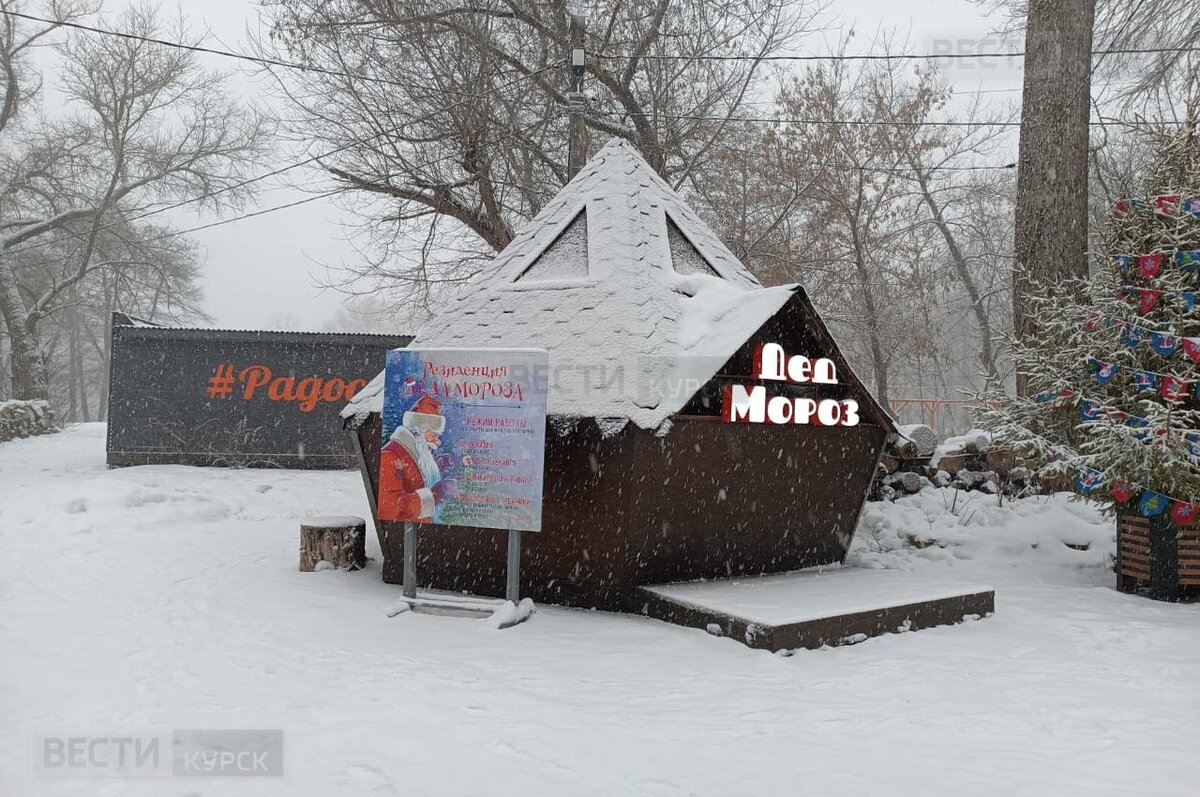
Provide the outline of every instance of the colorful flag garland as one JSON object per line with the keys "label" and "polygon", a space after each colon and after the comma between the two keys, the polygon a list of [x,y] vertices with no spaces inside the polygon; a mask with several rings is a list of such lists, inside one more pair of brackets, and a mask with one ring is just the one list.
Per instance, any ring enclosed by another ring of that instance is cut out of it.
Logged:
{"label": "colorful flag garland", "polygon": [[1164,297],[1168,296],[1177,297],[1184,307],[1184,312],[1192,312],[1196,306],[1197,298],[1196,291],[1186,290],[1163,290],[1127,285],[1122,285],[1116,295],[1118,299],[1125,300],[1131,295],[1137,298],[1139,310],[1146,314],[1157,308]]}
{"label": "colorful flag garland", "polygon": [[1114,212],[1118,215],[1133,213],[1140,215],[1150,215],[1154,213],[1169,215],[1185,214],[1200,218],[1200,197],[1182,197],[1177,194],[1161,194],[1148,199],[1134,197],[1119,199],[1114,206]]}
{"label": "colorful flag garland", "polygon": [[[1033,400],[1039,403],[1045,403],[1061,400],[1079,400],[1077,411],[1082,423],[1096,423],[1105,418],[1113,423],[1137,430],[1134,435],[1137,439],[1144,439],[1149,435],[1152,424],[1150,420],[1118,409],[1105,406],[1102,401],[1087,398],[1068,388],[1043,391],[1033,396]],[[1195,459],[1200,459],[1200,430],[1194,430],[1178,428],[1157,428],[1154,435],[1161,437],[1171,434],[1178,436],[1188,444],[1188,455]]]}
{"label": "colorful flag garland", "polygon": [[1105,478],[1103,472],[1093,468],[1083,467],[1075,480],[1076,487],[1078,492],[1086,494],[1091,493],[1103,485]]}
{"label": "colorful flag garland", "polygon": [[1195,521],[1200,515],[1200,506],[1196,502],[1173,497],[1157,491],[1141,488],[1137,484],[1122,480],[1109,480],[1104,472],[1088,466],[1078,465],[1079,471],[1074,481],[1077,491],[1082,494],[1092,494],[1107,484],[1110,496],[1117,504],[1131,504],[1136,498],[1137,510],[1143,517],[1158,517],[1169,509],[1171,518],[1176,524],[1185,525]]}
{"label": "colorful flag garland", "polygon": [[[1058,461],[1078,469],[1074,483],[1078,492],[1082,494],[1091,494],[1107,483],[1110,497],[1118,504],[1128,504],[1137,496],[1139,513],[1149,517],[1160,515],[1169,506],[1172,521],[1178,524],[1188,524],[1200,515],[1200,505],[1193,500],[1185,500],[1173,497],[1160,492],[1141,488],[1135,483],[1124,480],[1110,480],[1103,471],[1082,464],[1078,456],[1070,452],[1064,454],[1051,451],[1051,461]],[[1035,435],[1053,449],[1059,447],[1051,441]],[[1200,446],[1200,432],[1194,432],[1190,434]]]}
{"label": "colorful flag garland", "polygon": [[1151,490],[1147,490],[1142,493],[1138,503],[1138,507],[1139,513],[1146,517],[1154,517],[1162,514],[1170,503],[1170,499],[1166,496],[1160,493]]}
{"label": "colorful flag garland", "polygon": [[[1135,348],[1145,340],[1156,353],[1166,358],[1172,358],[1180,350],[1192,361],[1200,363],[1200,337],[1179,337],[1175,333],[1153,330],[1140,326],[1133,322],[1114,316],[1106,316],[1093,312],[1088,314],[1083,325],[1086,331],[1095,331],[1103,318],[1107,327],[1118,329],[1121,341],[1129,348]],[[1200,381],[1193,382],[1174,375],[1142,369],[1126,369],[1132,372],[1135,387],[1140,391],[1154,390],[1158,383],[1157,377],[1171,378],[1170,396],[1164,393],[1164,399],[1175,395],[1181,400],[1191,384],[1195,386],[1196,396],[1200,400]],[[1107,384],[1120,369],[1113,364],[1089,358],[1093,365],[1093,372],[1098,384]],[[1113,367],[1112,372],[1097,365]],[[1178,385],[1184,385],[1182,394]]]}
{"label": "colorful flag garland", "polygon": [[1178,249],[1169,251],[1140,254],[1112,254],[1112,263],[1121,274],[1130,275],[1135,272],[1143,278],[1152,278],[1160,273],[1164,265],[1169,263],[1186,272],[1193,273],[1200,269],[1200,249]]}
{"label": "colorful flag garland", "polygon": [[1120,371],[1120,367],[1118,363],[1103,362],[1093,357],[1089,359],[1097,383],[1103,385],[1110,383],[1117,376]]}

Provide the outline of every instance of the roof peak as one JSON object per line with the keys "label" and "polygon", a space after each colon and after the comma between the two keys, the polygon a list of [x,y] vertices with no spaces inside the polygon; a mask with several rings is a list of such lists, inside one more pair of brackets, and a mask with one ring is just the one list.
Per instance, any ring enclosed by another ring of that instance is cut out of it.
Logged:
{"label": "roof peak", "polygon": [[[672,274],[692,275],[704,272],[742,290],[761,286],[711,229],[628,140],[616,137],[609,139],[531,221],[525,224],[476,282],[502,285],[520,282],[523,288],[549,287],[562,281],[609,279],[667,282]],[[684,260],[682,269],[672,266]]]}
{"label": "roof peak", "polygon": [[664,394],[657,388],[668,374],[679,374],[678,385],[702,384],[761,325],[788,301],[792,288],[764,289],[717,236],[628,141],[615,137],[604,144],[576,175],[515,236],[487,270],[465,287],[453,303],[419,330],[413,347],[535,346],[549,349],[558,380],[550,398],[551,413],[627,417],[646,428],[654,428],[691,398],[687,389]]}

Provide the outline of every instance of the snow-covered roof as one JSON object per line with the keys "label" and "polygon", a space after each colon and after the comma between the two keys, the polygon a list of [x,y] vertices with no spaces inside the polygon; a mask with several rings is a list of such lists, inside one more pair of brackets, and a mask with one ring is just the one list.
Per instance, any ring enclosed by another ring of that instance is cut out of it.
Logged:
{"label": "snow-covered roof", "polygon": [[[763,288],[717,236],[626,140],[614,139],[606,144],[460,295],[419,331],[410,348],[535,347],[549,350],[551,375],[548,410],[551,414],[628,418],[642,428],[654,428],[680,409],[756,331],[788,301],[796,286]],[[347,419],[382,409],[382,374],[355,397],[342,413]]]}

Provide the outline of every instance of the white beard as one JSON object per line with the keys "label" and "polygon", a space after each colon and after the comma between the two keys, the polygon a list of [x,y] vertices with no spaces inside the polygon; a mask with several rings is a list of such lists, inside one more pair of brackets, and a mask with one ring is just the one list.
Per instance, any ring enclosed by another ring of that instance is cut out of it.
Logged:
{"label": "white beard", "polygon": [[430,444],[422,436],[418,436],[405,427],[399,426],[393,434],[391,440],[397,443],[413,457],[421,474],[426,487],[430,488],[440,480],[440,470],[434,458]]}

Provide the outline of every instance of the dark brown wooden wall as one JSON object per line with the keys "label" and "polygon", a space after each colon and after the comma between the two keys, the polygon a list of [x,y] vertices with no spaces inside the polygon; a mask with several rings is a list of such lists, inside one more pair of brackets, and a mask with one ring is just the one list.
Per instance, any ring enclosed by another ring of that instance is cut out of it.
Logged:
{"label": "dark brown wooden wall", "polygon": [[777,572],[842,561],[847,550],[883,441],[884,430],[871,426],[833,428],[728,424],[712,420],[677,419],[669,435],[658,438],[649,433],[635,433],[637,469],[630,468],[626,492],[632,504],[627,514],[639,522],[629,533],[632,582],[642,584],[753,573]]}
{"label": "dark brown wooden wall", "polygon": [[[584,419],[568,437],[547,432],[545,496],[542,532],[523,534],[522,592],[539,601],[616,610],[637,610],[637,585],[741,574],[779,572],[843,560],[886,432],[878,426],[835,428],[726,424],[716,420],[678,418],[669,435],[658,437],[631,424],[606,439],[593,420]],[[492,529],[419,526],[418,569],[420,585],[492,595],[504,594],[506,535]],[[403,523],[383,522],[384,579],[390,583],[402,582]],[[359,432],[375,486],[378,466],[379,420],[375,415]]]}

